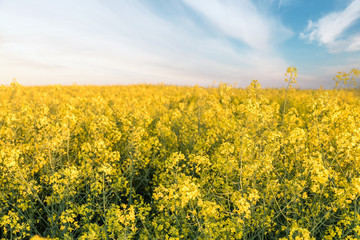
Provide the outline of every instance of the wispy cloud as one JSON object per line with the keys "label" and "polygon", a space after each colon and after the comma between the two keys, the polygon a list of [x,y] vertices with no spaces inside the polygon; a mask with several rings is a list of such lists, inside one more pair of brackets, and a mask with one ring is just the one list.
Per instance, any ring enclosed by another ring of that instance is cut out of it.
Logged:
{"label": "wispy cloud", "polygon": [[[58,1],[37,0],[37,6],[25,0],[2,0],[0,10],[0,31],[4,40],[0,46],[0,63],[5,70],[0,72],[0,78],[3,82],[16,76],[22,84],[32,85],[37,84],[70,83],[105,84],[151,83],[163,82],[171,84],[201,85],[207,86],[220,81],[231,83],[237,82],[244,87],[254,78],[260,80],[266,86],[281,86],[283,73],[287,65],[278,52],[272,49],[273,43],[289,36],[289,31],[283,30],[281,39],[277,37],[282,24],[273,18],[267,20],[250,1],[224,1],[211,0],[205,1],[198,0],[190,1],[184,0],[185,6],[189,6],[204,17],[211,25],[216,26],[216,34],[207,32],[194,20],[185,15],[175,20],[170,18],[166,19],[147,7],[143,0],[105,1],[85,0],[74,1],[68,0]],[[251,47],[237,48],[227,37],[237,38]],[[202,3],[205,10],[198,9]],[[179,10],[179,15],[184,13]]]}
{"label": "wispy cloud", "polygon": [[347,30],[355,24],[359,20],[360,16],[360,0],[353,0],[344,10],[340,11],[332,12],[325,16],[321,18],[316,22],[310,20],[307,27],[304,32],[300,34],[300,38],[308,39],[310,42],[315,41],[319,42],[319,44],[324,45],[328,48],[330,52],[351,51],[356,51],[360,50],[360,34],[351,35],[347,34]]}
{"label": "wispy cloud", "polygon": [[284,27],[281,23],[271,16],[268,16],[264,13],[259,12],[258,8],[252,2],[248,0],[236,1],[204,0],[181,0],[196,11],[203,15],[203,17],[220,30],[226,35],[240,40],[255,49],[261,50],[265,50],[271,47],[276,41],[285,39],[291,36],[292,32]]}
{"label": "wispy cloud", "polygon": [[359,51],[360,49],[360,34],[356,34],[358,35],[354,35],[349,38],[348,45],[345,49],[347,50],[345,51]]}

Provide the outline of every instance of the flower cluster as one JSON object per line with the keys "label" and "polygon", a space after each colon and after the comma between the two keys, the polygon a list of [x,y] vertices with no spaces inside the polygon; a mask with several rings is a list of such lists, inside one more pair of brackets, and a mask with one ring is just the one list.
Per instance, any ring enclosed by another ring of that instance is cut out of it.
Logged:
{"label": "flower cluster", "polygon": [[[245,89],[239,89],[223,84],[215,88],[140,85],[126,86],[70,86],[24,87],[14,82],[9,86],[0,86],[0,239],[87,239],[349,239],[358,239],[360,235],[360,110],[359,92],[355,89],[313,90],[300,90],[293,88],[297,74],[296,67],[287,69],[287,86],[283,89],[265,89],[255,80]],[[347,86],[360,73],[355,70],[348,74],[339,73],[337,79]]]}

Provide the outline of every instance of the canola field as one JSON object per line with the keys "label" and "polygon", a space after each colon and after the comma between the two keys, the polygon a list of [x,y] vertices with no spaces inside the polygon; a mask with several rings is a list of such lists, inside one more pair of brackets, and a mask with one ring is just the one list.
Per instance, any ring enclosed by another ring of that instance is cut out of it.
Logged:
{"label": "canola field", "polygon": [[0,239],[29,239],[36,235],[53,239],[294,239],[360,239],[360,91],[349,88],[351,80],[339,72],[337,82],[348,88],[308,90],[299,90],[292,87],[297,74],[290,68],[287,88],[280,89],[263,89],[255,80],[244,90],[225,85],[209,88],[156,85],[106,86],[65,86],[25,87],[15,83],[0,88]]}

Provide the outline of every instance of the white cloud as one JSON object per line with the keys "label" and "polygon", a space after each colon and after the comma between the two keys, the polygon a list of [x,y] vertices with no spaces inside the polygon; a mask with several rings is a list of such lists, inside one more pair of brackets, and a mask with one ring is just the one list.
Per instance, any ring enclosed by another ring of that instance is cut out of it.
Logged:
{"label": "white cloud", "polygon": [[204,16],[209,22],[222,31],[225,35],[239,39],[246,43],[248,45],[255,49],[261,50],[265,50],[271,47],[274,42],[288,38],[292,35],[291,31],[287,29],[278,21],[271,16],[267,16],[263,13],[259,12],[255,5],[251,1],[247,0],[238,1],[232,0],[225,1],[217,0],[183,0],[186,4]]}
{"label": "white cloud", "polygon": [[350,52],[355,51],[360,51],[360,34],[355,35],[351,36],[351,38],[349,39],[347,47],[346,46],[345,50]]}
{"label": "white cloud", "polygon": [[[70,84],[74,82],[81,84],[109,84],[154,83],[183,84],[190,85],[199,84],[205,86],[211,85],[214,81],[231,83],[236,82],[245,87],[254,77],[266,86],[280,86],[283,81],[282,77],[287,65],[277,52],[270,49],[265,52],[259,49],[269,48],[274,40],[274,26],[257,13],[256,7],[249,2],[245,3],[232,2],[235,9],[231,10],[230,1],[225,4],[218,2],[216,6],[222,7],[218,12],[226,11],[230,18],[223,21],[219,19],[222,15],[213,9],[209,17],[215,21],[225,34],[246,41],[253,49],[234,50],[233,46],[221,35],[217,36],[209,35],[195,22],[189,23],[189,19],[184,18],[184,22],[173,22],[160,17],[150,10],[140,1],[133,0],[123,1],[68,0],[58,1],[37,0],[36,5],[26,0],[3,0],[0,4],[0,32],[4,40],[0,45],[0,64],[3,69],[0,73],[0,82],[10,81],[15,76],[21,84],[29,85],[62,83],[60,84]],[[244,6],[251,12],[240,10]],[[243,20],[239,15],[246,14]],[[232,30],[239,33],[230,34]],[[263,33],[257,33],[260,29]]]}
{"label": "white cloud", "polygon": [[[360,17],[360,0],[354,0],[342,11],[338,11],[330,13],[320,19],[316,23],[310,20],[307,27],[304,32],[300,34],[300,37],[308,39],[310,41],[317,41],[321,44],[325,45],[331,52],[348,51],[355,51],[359,50],[358,44],[359,38],[353,35],[347,36],[346,31],[358,21]],[[350,45],[353,47],[348,47]]]}

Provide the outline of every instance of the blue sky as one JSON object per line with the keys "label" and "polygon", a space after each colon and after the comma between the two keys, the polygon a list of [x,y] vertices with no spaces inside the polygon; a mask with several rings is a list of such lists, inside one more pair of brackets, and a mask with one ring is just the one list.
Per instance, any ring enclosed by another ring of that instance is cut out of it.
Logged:
{"label": "blue sky", "polygon": [[264,87],[284,87],[284,74],[288,66],[298,67],[298,85],[303,88],[331,87],[336,71],[348,71],[352,68],[359,68],[360,60],[360,0],[180,0],[0,0],[0,84],[9,84],[14,77],[22,85],[81,84],[114,84],[163,83],[167,84],[211,86],[220,82],[246,87],[254,79],[259,80]]}

